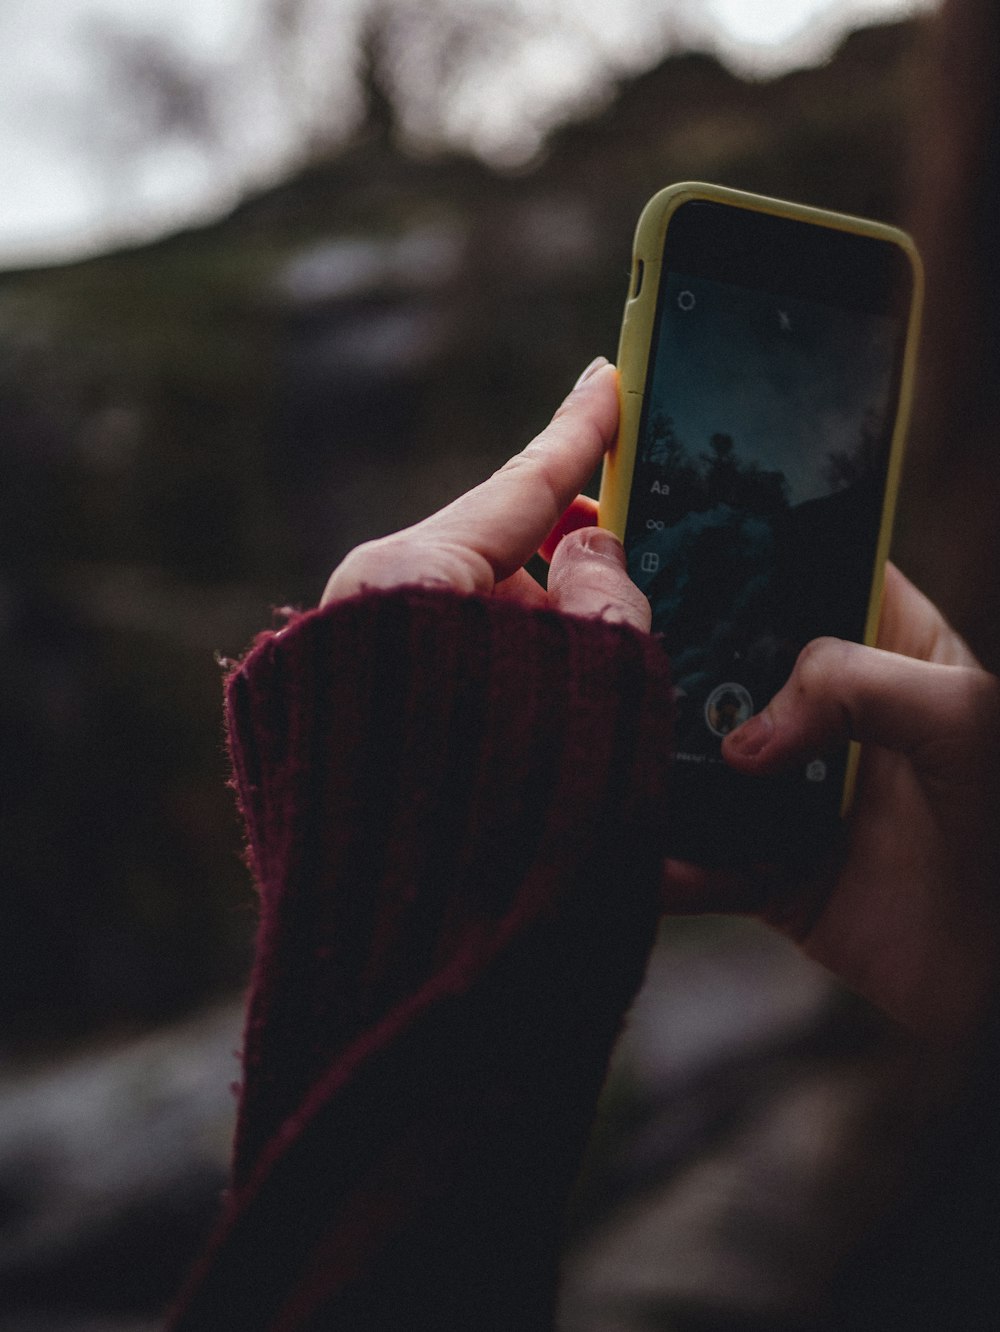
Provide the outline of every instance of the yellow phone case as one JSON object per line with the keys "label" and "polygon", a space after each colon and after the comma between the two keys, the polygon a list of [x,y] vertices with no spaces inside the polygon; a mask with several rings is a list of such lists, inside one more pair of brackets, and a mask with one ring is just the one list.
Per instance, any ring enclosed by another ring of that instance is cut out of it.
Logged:
{"label": "yellow phone case", "polygon": [[[692,200],[705,200],[892,242],[906,254],[913,271],[913,295],[908,324],[897,411],[892,438],[884,502],[871,585],[863,642],[874,645],[878,628],[885,564],[889,548],[914,384],[923,295],[923,265],[913,240],[902,230],[873,221],[704,183],[686,182],[666,187],[651,198],[641,213],[635,233],[629,291],[626,302],[618,349],[620,417],[617,437],[605,459],[600,487],[598,523],[624,538],[655,317],[666,234],[672,214],[683,204]],[[845,812],[852,798],[859,748],[852,744],[841,812]]]}

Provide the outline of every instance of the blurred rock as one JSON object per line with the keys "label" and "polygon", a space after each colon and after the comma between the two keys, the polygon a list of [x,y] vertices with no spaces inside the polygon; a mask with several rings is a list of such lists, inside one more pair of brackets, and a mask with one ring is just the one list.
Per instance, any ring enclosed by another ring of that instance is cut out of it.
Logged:
{"label": "blurred rock", "polygon": [[226,1178],[235,1104],[231,1088],[241,1034],[241,1007],[227,1003],[185,1023],[123,1044],[81,1053],[62,1063],[5,1075],[0,1083],[0,1325],[8,1332],[140,1332],[172,1296],[217,1215]]}
{"label": "blurred rock", "polygon": [[592,1158],[578,1201],[575,1236],[565,1261],[559,1332],[744,1332],[812,1332],[822,1325],[822,1309],[837,1265],[891,1196],[907,1134],[894,1108],[903,1092],[905,1059],[887,1025],[801,956],[793,946],[754,922],[668,923],[616,1056]]}
{"label": "blurred rock", "polygon": [[453,224],[417,225],[397,237],[343,237],[324,240],[304,248],[289,259],[279,272],[275,285],[278,295],[299,308],[344,301],[380,289],[390,288],[402,292],[438,288],[459,276],[463,256],[464,240],[461,228]]}

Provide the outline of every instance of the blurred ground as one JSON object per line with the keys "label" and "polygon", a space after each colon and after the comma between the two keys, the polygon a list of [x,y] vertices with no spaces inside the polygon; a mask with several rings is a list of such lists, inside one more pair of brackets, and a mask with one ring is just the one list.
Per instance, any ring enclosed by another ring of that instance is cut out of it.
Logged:
{"label": "blurred ground", "polygon": [[742,1329],[813,1329],[823,1325],[830,1283],[844,1255],[890,1198],[908,1138],[899,1112],[906,1067],[905,1049],[880,1020],[764,927],[748,922],[668,922],[616,1059],[580,1196],[578,1227],[566,1257],[560,1332],[677,1332]]}
{"label": "blurred ground", "polygon": [[[770,932],[749,923],[677,921],[665,928],[609,1079],[587,1172],[579,1188],[564,1276],[560,1332],[651,1332],[655,1329],[813,1328],[836,1262],[889,1195],[904,1142],[898,1101],[903,1052],[876,1019]],[[142,1332],[153,1327],[216,1216],[226,1176],[240,1020],[238,1005],[223,1005],[189,1021],[128,1043],[111,1044],[0,1081],[0,1307],[4,1332]]]}

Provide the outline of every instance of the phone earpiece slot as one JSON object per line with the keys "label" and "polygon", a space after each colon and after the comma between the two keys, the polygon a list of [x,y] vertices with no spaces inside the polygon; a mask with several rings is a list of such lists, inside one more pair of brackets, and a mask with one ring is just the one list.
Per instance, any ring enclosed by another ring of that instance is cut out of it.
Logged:
{"label": "phone earpiece slot", "polygon": [[634,299],[638,297],[642,287],[644,272],[644,263],[641,258],[637,258],[635,264],[632,298]]}

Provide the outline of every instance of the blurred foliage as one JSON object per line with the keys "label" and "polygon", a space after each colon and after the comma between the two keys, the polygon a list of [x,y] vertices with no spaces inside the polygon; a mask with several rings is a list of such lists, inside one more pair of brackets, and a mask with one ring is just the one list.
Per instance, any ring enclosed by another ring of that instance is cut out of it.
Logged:
{"label": "blurred foliage", "polygon": [[221,750],[217,653],[236,655],[279,603],[314,601],[332,564],[358,541],[412,521],[481,478],[537,429],[594,353],[614,354],[634,222],[645,198],[672,179],[703,178],[896,221],[905,213],[907,146],[920,86],[921,30],[910,22],[853,33],[828,65],[760,83],[743,82],[707,55],[676,55],[621,86],[607,107],[555,132],[532,167],[503,175],[464,155],[419,156],[404,147],[375,76],[368,103],[378,108],[350,143],[240,207],[221,223],[83,263],[0,275],[0,495],[2,682],[4,928],[0,982],[8,1042],[58,1038],[100,1025],[158,1021],[243,976],[252,914]]}

